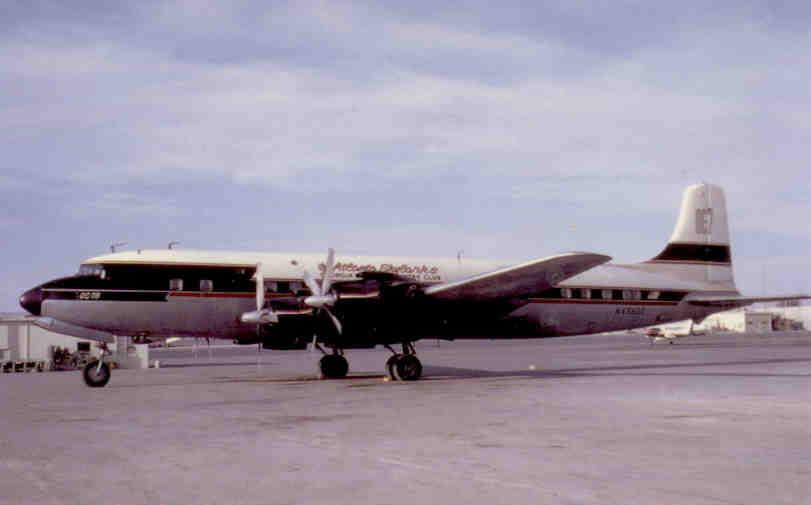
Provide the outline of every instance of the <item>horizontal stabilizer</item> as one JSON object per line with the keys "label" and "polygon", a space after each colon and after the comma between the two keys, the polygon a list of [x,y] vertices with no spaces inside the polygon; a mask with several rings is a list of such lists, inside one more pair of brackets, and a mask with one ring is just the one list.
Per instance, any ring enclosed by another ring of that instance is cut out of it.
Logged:
{"label": "horizontal stabilizer", "polygon": [[564,280],[579,274],[598,265],[608,262],[611,258],[602,254],[572,252],[530,261],[521,264],[474,276],[459,281],[431,286],[425,290],[425,294],[434,299],[456,301],[489,301],[513,299],[540,292]]}
{"label": "horizontal stabilizer", "polygon": [[34,325],[46,330],[67,335],[84,340],[89,340],[98,342],[113,343],[115,340],[112,334],[75,325],[56,320],[49,317],[30,318]]}
{"label": "horizontal stabilizer", "polygon": [[693,298],[686,300],[689,304],[693,305],[711,307],[739,307],[755,303],[766,302],[795,301],[811,299],[811,295],[807,294],[800,294],[796,295],[770,296],[729,296],[725,295],[715,296],[704,296]]}

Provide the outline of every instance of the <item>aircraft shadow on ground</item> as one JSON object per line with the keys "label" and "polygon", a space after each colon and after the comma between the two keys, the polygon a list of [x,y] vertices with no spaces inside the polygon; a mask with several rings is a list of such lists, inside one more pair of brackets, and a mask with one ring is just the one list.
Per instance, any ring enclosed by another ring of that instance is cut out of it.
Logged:
{"label": "aircraft shadow on ground", "polygon": [[511,377],[534,378],[552,378],[605,375],[662,376],[666,375],[677,376],[719,376],[742,377],[811,377],[811,373],[783,373],[727,371],[680,371],[678,369],[708,367],[752,365],[766,365],[796,363],[811,363],[811,358],[776,358],[772,359],[723,361],[712,361],[663,364],[659,363],[626,365],[616,365],[530,370],[511,370],[497,371],[468,368],[425,365],[424,370],[424,380],[433,380],[471,378],[506,378]]}
{"label": "aircraft shadow on ground", "polygon": [[199,361],[201,362],[185,363],[167,363],[161,362],[160,368],[174,368],[219,367],[242,367],[273,366],[278,364],[274,362],[262,361],[257,364],[257,362],[231,362]]}
{"label": "aircraft shadow on ground", "polygon": [[[811,364],[811,358],[773,358],[756,360],[703,361],[676,363],[654,363],[627,365],[612,365],[532,370],[502,370],[498,371],[470,368],[429,365],[424,365],[424,372],[421,381],[437,381],[467,379],[520,378],[529,379],[570,378],[604,376],[660,376],[731,377],[811,378],[811,373],[784,373],[728,371],[708,371],[704,370],[688,371],[681,371],[681,369],[690,368],[801,363]],[[168,383],[115,385],[114,387],[152,387],[183,384],[236,383],[302,383],[324,380],[314,375],[292,375],[288,377],[217,377],[212,380],[194,381],[184,381]],[[244,363],[202,362],[185,364],[161,365],[164,368],[202,367],[207,366],[230,367],[257,367],[256,363]],[[329,380],[353,382],[384,378],[382,373],[351,373],[346,378]],[[259,366],[274,366],[269,362],[263,362]]]}

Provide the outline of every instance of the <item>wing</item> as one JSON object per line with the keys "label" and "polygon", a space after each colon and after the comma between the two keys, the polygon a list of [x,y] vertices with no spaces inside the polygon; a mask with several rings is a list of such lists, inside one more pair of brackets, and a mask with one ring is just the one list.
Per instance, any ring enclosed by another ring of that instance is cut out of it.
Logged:
{"label": "wing", "polygon": [[805,294],[797,295],[769,296],[747,296],[737,295],[729,296],[725,295],[713,296],[714,295],[697,297],[686,299],[687,303],[693,305],[711,307],[730,307],[728,308],[739,307],[760,302],[767,302],[786,301],[811,299],[811,295]]}
{"label": "wing", "polygon": [[431,286],[424,291],[432,299],[458,301],[500,301],[512,299],[536,293],[552,286],[557,283],[611,260],[609,256],[592,253],[572,252],[534,260],[517,265],[478,275],[458,281]]}

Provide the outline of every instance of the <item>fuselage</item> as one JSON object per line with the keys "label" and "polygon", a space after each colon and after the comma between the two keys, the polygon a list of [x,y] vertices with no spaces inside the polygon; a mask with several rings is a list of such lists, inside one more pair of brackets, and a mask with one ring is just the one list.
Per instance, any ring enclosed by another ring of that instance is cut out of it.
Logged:
{"label": "fuselage", "polygon": [[[49,281],[22,296],[21,303],[30,312],[78,326],[122,335],[162,337],[177,336],[200,336],[231,339],[249,338],[257,334],[257,326],[241,323],[240,315],[255,308],[256,299],[254,275],[260,263],[268,297],[289,299],[308,295],[303,279],[304,270],[316,273],[323,268],[323,255],[315,254],[164,250],[121,251],[83,261],[78,275]],[[691,305],[686,301],[697,294],[735,294],[725,285],[691,278],[680,265],[646,262],[626,265],[609,263],[592,269],[549,288],[514,301],[509,309],[483,324],[436,326],[415,337],[476,338],[563,336],[629,329],[691,318],[700,320],[716,310]],[[406,279],[421,287],[454,281],[507,266],[505,262],[464,259],[367,256],[343,256],[336,258],[335,281],[355,280],[360,272],[385,272]],[[482,311],[471,307],[470,320]],[[305,325],[300,327],[303,333],[312,331]],[[304,313],[295,320],[310,317]]]}

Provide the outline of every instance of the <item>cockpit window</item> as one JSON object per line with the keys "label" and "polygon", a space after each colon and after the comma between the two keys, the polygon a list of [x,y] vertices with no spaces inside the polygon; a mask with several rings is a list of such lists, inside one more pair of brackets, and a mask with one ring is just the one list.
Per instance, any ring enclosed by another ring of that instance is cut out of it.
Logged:
{"label": "cockpit window", "polygon": [[78,274],[80,276],[93,276],[98,277],[102,279],[106,278],[106,271],[102,265],[92,264],[81,264]]}

